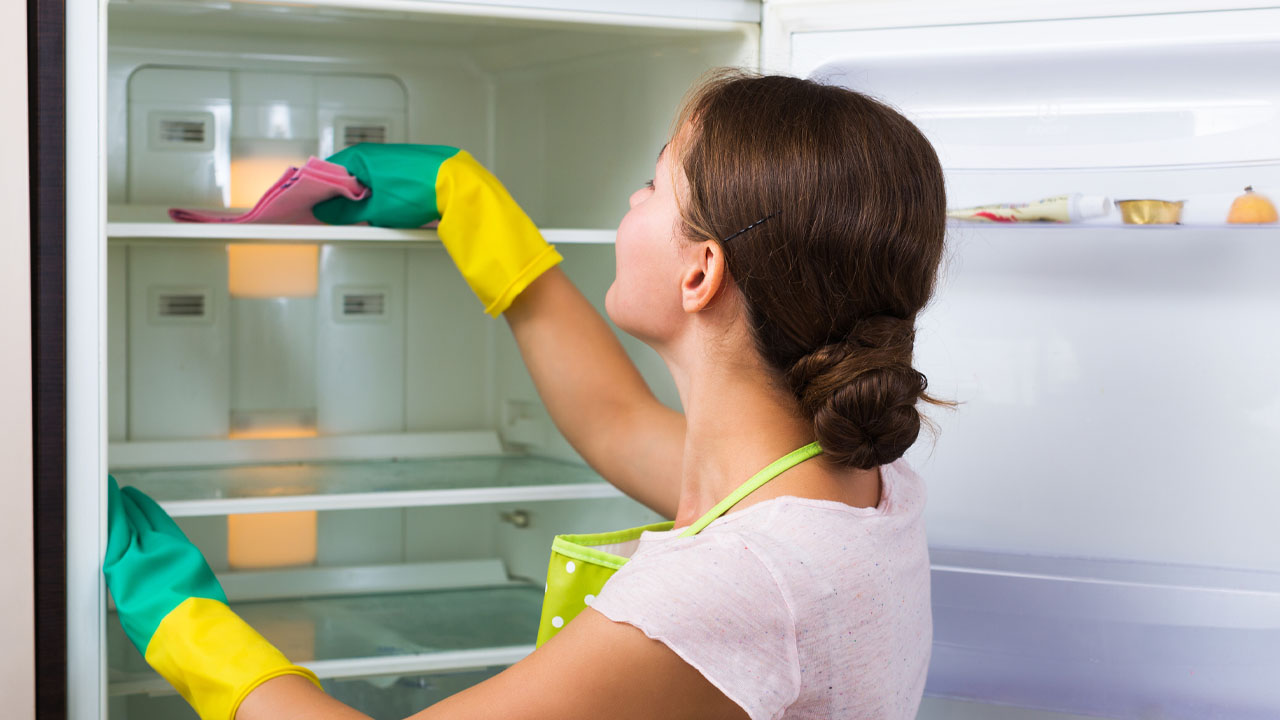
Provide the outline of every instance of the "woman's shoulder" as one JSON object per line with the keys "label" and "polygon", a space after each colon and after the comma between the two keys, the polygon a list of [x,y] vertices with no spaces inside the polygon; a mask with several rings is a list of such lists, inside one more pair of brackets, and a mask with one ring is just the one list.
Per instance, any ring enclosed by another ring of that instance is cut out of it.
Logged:
{"label": "woman's shoulder", "polygon": [[789,495],[772,498],[724,516],[707,527],[722,532],[758,532],[762,530],[787,531],[792,529],[827,525],[842,528],[900,524],[913,521],[922,515],[925,501],[925,487],[922,479],[904,458],[880,467],[881,490],[879,503],[873,507],[860,507],[829,499]]}
{"label": "woman's shoulder", "polygon": [[783,496],[763,501],[717,519],[696,536],[680,537],[680,530],[644,533],[626,573],[654,573],[687,578],[689,573],[702,573],[703,578],[717,577],[716,573],[705,573],[706,568],[731,569],[724,577],[743,579],[753,576],[763,583],[786,583],[793,569],[839,557],[852,561],[895,547],[912,548],[923,545],[923,482],[904,459],[881,467],[883,483],[880,503],[875,507],[856,507],[831,500],[794,496]]}

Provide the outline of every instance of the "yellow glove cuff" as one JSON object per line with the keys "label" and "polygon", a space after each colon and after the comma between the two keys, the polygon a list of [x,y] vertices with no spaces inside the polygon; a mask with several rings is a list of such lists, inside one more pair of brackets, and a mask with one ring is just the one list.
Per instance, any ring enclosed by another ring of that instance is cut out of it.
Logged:
{"label": "yellow glove cuff", "polygon": [[266,681],[284,675],[294,674],[304,676],[320,687],[319,679],[311,670],[293,664],[277,649],[222,602],[203,598],[189,598],[172,610],[159,624],[146,649],[145,658],[195,709],[203,720],[233,720],[240,704],[250,692]]}
{"label": "yellow glove cuff", "polygon": [[436,178],[437,207],[442,217],[437,230],[442,243],[469,285],[484,304],[486,312],[495,317],[505,311],[519,294],[542,273],[559,263],[563,258],[541,235],[537,228],[498,180],[466,151],[460,151],[441,165]]}

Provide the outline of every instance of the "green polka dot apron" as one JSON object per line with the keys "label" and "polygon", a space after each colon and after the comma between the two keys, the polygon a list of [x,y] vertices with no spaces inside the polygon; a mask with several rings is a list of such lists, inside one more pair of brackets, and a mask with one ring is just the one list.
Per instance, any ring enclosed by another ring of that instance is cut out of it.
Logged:
{"label": "green polka dot apron", "polygon": [[[669,521],[613,532],[556,536],[553,541],[546,590],[536,644],[540,646],[552,637],[595,599],[611,576],[624,565],[644,532],[672,530],[674,523]],[[793,451],[775,461],[757,473],[681,533],[680,538],[695,535],[747,496],[786,470],[821,453],[821,447],[815,442]]]}

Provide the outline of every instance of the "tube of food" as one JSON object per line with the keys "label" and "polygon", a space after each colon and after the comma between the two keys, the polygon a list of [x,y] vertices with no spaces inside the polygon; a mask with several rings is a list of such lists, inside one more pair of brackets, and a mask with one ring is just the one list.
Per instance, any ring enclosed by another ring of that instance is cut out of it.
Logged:
{"label": "tube of food", "polygon": [[1086,219],[1105,216],[1109,213],[1111,205],[1109,197],[1077,194],[1057,196],[1026,203],[988,205],[947,211],[948,217],[966,221],[1012,223],[1031,222],[1078,222]]}

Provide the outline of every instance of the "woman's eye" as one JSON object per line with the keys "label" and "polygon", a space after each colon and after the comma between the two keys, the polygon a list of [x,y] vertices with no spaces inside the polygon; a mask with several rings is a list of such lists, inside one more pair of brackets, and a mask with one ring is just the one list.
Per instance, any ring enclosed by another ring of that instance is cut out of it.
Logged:
{"label": "woman's eye", "polygon": [[644,182],[644,187],[651,190],[655,190],[654,181],[651,179]]}

